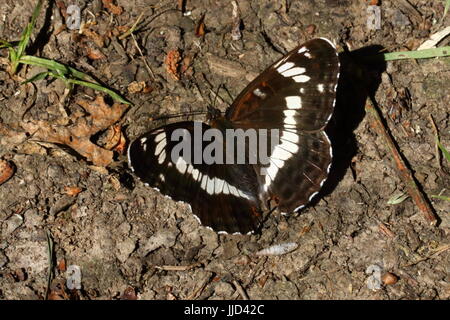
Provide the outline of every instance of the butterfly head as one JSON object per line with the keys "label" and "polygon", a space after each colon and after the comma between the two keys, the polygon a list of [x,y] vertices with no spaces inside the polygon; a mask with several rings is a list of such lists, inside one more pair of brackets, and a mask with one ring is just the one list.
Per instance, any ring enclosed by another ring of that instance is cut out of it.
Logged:
{"label": "butterfly head", "polygon": [[222,116],[222,112],[218,109],[214,107],[210,106],[208,106],[207,115],[206,117],[208,122],[214,121],[216,119]]}

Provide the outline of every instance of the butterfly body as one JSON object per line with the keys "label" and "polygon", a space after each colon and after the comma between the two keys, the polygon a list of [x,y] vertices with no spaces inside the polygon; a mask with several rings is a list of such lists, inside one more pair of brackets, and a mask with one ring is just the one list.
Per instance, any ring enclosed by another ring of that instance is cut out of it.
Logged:
{"label": "butterfly body", "polygon": [[[332,157],[331,144],[324,129],[332,114],[335,102],[337,82],[339,74],[339,63],[335,47],[326,39],[314,39],[296,48],[268,68],[245,88],[223,116],[216,112],[210,112],[209,124],[190,121],[174,123],[154,129],[131,143],[128,152],[130,166],[141,180],[177,201],[187,202],[201,223],[219,232],[246,233],[256,230],[260,224],[262,215],[269,200],[275,200],[281,212],[291,212],[302,208],[320,189],[328,174]],[[210,163],[206,161],[196,161],[195,155],[207,155],[214,141],[218,147],[211,154],[217,156],[223,153],[223,160]],[[183,153],[174,154],[180,140],[174,141],[173,136],[179,133],[191,139]],[[232,131],[248,135],[236,145],[227,145],[233,139],[226,135]],[[258,157],[263,144],[268,151],[268,161],[264,163]],[[267,139],[252,150],[254,142],[251,138],[256,132],[260,142],[262,136]],[[276,146],[270,145],[271,138],[277,136]],[[252,163],[251,156],[256,154],[258,161]],[[211,133],[215,129],[216,138],[212,140]],[[235,161],[241,156],[244,162]]]}

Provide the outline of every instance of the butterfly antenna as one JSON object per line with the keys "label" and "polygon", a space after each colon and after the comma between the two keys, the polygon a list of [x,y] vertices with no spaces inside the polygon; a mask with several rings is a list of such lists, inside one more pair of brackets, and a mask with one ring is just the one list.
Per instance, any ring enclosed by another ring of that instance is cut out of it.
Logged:
{"label": "butterfly antenna", "polygon": [[213,93],[214,99],[212,105],[214,109],[216,106],[216,102],[219,98],[220,99],[219,103],[223,103],[223,101],[219,96],[219,91],[222,85],[220,85],[216,88],[218,89],[214,92],[211,90],[213,89],[209,89],[211,93]]}
{"label": "butterfly antenna", "polygon": [[[226,91],[225,87],[223,84],[219,85],[216,91],[213,91],[212,87],[213,88],[214,87],[209,81],[203,73],[200,75],[202,76],[202,80],[205,82],[206,86],[211,94],[214,96],[213,101],[211,105],[215,108],[215,104],[216,100],[220,102],[221,103],[225,103],[229,105],[231,105],[230,103],[226,102],[224,98],[220,96],[219,92],[222,86]],[[210,97],[209,100],[211,101]]]}
{"label": "butterfly antenna", "polygon": [[152,118],[152,120],[161,120],[175,118],[179,117],[192,116],[205,114],[208,112],[206,111],[192,111],[194,112],[181,113],[164,115]]}

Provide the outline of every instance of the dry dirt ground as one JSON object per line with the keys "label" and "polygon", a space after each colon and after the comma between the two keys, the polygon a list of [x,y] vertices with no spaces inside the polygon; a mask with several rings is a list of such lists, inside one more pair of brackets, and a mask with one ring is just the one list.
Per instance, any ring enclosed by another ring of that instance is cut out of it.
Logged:
{"label": "dry dirt ground", "polygon": [[[72,114],[84,114],[76,99],[96,96],[97,92],[78,86],[64,101],[64,83],[47,79],[23,86],[19,82],[43,70],[35,67],[23,67],[15,78],[8,74],[4,58],[0,73],[0,157],[13,163],[16,169],[12,178],[0,186],[0,299],[44,299],[48,288],[48,297],[54,299],[242,299],[237,288],[241,287],[251,299],[450,299],[449,202],[431,197],[440,194],[449,196],[449,163],[442,159],[440,167],[435,146],[435,131],[430,118],[431,114],[444,146],[450,147],[449,106],[450,59],[406,60],[379,65],[355,63],[366,56],[383,48],[388,51],[414,50],[434,33],[449,25],[450,13],[443,21],[444,1],[413,0],[381,2],[381,30],[369,30],[367,26],[367,1],[333,0],[281,1],[239,0],[242,39],[232,40],[233,7],[230,1],[186,0],[181,13],[176,1],[120,0],[112,1],[123,10],[106,9],[101,1],[64,1],[45,3],[27,53],[61,62],[86,72],[135,103],[120,120],[127,142],[158,125],[181,119],[157,120],[158,116],[182,113],[187,120],[193,111],[204,111],[214,100],[214,91],[222,85],[215,105],[224,110],[252,78],[293,47],[313,37],[327,37],[337,44],[343,63],[336,110],[329,129],[335,152],[335,159],[330,178],[319,198],[298,214],[285,217],[276,212],[269,216],[259,234],[248,236],[219,235],[199,225],[187,206],[170,200],[137,180],[128,169],[125,156],[116,153],[114,160],[106,169],[97,167],[65,146],[33,139],[33,133],[20,130],[26,122],[66,120]],[[387,126],[438,218],[438,226],[430,226],[410,197],[397,204],[387,204],[393,196],[406,191],[391,154],[364,110],[366,94],[373,91]],[[18,40],[36,1],[24,0],[5,0],[0,7],[0,39]],[[83,21],[90,21],[83,34],[64,28],[64,8],[73,2],[81,5]],[[296,242],[299,249],[281,256],[254,256],[259,249],[286,242]],[[73,265],[79,266],[82,274],[81,290],[67,290],[66,269]],[[377,274],[367,275],[366,269],[378,265],[380,275],[390,271],[398,280],[370,289],[368,281],[377,281]],[[166,56],[175,49],[180,53],[179,80],[167,71]],[[142,20],[132,38],[118,39],[142,14]],[[148,89],[133,94],[127,87],[134,81],[144,81]],[[49,257],[52,261],[51,280],[48,287]],[[90,139],[98,144],[101,137],[97,135]],[[1,50],[1,57],[7,58],[7,50]]]}

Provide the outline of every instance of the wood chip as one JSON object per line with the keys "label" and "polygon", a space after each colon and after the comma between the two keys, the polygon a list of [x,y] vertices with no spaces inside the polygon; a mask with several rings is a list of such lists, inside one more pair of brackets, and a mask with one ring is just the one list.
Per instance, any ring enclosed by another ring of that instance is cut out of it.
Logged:
{"label": "wood chip", "polygon": [[195,30],[195,35],[198,37],[204,37],[205,33],[205,25],[204,21],[205,17],[205,14],[203,14],[197,24]]}
{"label": "wood chip", "polygon": [[450,25],[442,30],[431,35],[429,40],[425,41],[422,45],[419,46],[417,50],[421,50],[428,49],[436,47],[437,44],[450,34]]}
{"label": "wood chip", "polygon": [[244,69],[240,63],[221,58],[209,53],[206,54],[206,55],[209,66],[212,72],[216,74],[224,77],[237,78],[244,78],[248,80],[256,78],[256,76],[259,74],[255,72],[248,72]]}
{"label": "wood chip", "polygon": [[423,20],[423,18],[420,12],[412,5],[406,0],[396,0],[398,1],[393,1],[393,3],[392,4],[398,8],[406,15],[417,24],[420,24]]}
{"label": "wood chip", "polygon": [[65,188],[64,186],[65,192],[66,194],[73,197],[74,196],[78,195],[83,189],[79,187],[73,186],[72,187],[66,186]]}

